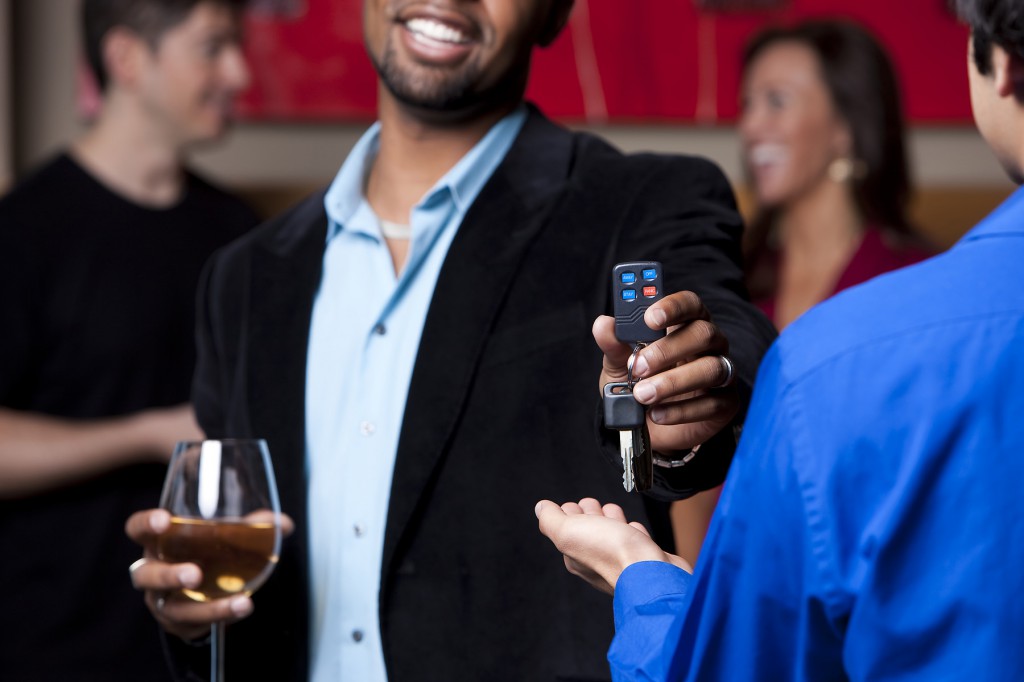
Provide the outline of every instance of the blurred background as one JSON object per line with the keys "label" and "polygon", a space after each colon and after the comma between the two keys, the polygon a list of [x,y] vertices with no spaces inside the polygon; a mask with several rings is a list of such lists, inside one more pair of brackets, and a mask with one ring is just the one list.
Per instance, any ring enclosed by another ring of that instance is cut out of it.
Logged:
{"label": "blurred background", "polygon": [[[1014,189],[971,124],[966,79],[966,33],[938,0],[579,0],[570,26],[551,48],[538,54],[529,96],[566,125],[596,131],[627,152],[644,150],[698,154],[715,160],[730,178],[745,209],[749,204],[736,127],[741,46],[762,26],[820,16],[846,16],[873,30],[892,55],[901,81],[909,132],[911,168],[916,190],[911,210],[915,223],[939,245],[946,246]],[[256,0],[247,17],[247,44],[255,81],[239,108],[239,122],[226,144],[195,154],[193,166],[250,200],[264,214],[274,213],[332,178],[349,149],[371,120],[374,103],[373,76],[360,43],[359,0]],[[0,189],[54,153],[86,127],[91,89],[80,64],[76,0],[0,0]]]}

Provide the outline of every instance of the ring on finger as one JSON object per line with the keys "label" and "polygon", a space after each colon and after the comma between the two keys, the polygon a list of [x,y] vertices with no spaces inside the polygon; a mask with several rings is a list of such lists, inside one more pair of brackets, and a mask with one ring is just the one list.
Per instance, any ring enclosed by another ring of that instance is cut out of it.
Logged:
{"label": "ring on finger", "polygon": [[734,364],[731,359],[724,355],[717,356],[725,374],[725,378],[716,388],[722,388],[730,386],[733,382],[735,378],[735,369]]}
{"label": "ring on finger", "polygon": [[162,593],[156,597],[154,604],[157,611],[163,611],[166,603],[166,593]]}

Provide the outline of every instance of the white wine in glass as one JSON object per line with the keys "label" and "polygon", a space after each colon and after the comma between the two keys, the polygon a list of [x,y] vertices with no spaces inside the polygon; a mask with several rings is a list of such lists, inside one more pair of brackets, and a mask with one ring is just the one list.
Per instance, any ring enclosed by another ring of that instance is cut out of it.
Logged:
{"label": "white wine in glass", "polygon": [[[261,439],[224,439],[179,442],[170,463],[159,506],[172,513],[171,526],[158,540],[158,558],[169,563],[194,562],[202,571],[202,583],[195,588],[182,590],[189,598],[202,602],[240,595],[250,595],[267,580],[278,560],[281,540],[281,512],[267,444]],[[211,640],[211,681],[222,682],[224,678],[224,623],[215,623]]]}

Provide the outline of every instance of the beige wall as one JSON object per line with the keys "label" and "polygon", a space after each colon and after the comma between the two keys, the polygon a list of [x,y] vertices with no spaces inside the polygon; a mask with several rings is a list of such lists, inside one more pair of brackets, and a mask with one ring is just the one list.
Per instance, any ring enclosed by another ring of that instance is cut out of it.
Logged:
{"label": "beige wall", "polygon": [[[19,172],[44,158],[82,129],[74,108],[74,84],[77,47],[76,0],[17,0],[15,16],[17,35],[14,65],[18,78],[16,132],[16,166]],[[312,185],[329,181],[364,125],[265,125],[241,124],[224,145],[196,154],[196,165],[228,185],[239,187],[278,185]],[[922,186],[961,186],[1011,189],[1010,184],[975,131],[964,127],[921,127],[911,130],[910,140],[915,179]],[[626,150],[655,150],[701,154],[717,161],[733,181],[741,181],[737,138],[729,128],[679,127],[600,127],[598,131]],[[966,76],[953,82],[966,87]]]}

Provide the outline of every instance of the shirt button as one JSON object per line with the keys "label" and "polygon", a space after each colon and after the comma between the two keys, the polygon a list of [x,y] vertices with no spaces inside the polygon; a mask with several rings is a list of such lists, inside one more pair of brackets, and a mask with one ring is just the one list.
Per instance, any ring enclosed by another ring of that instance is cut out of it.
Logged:
{"label": "shirt button", "polygon": [[354,642],[358,643],[362,641],[364,637],[363,630],[357,629],[352,631],[351,635]]}
{"label": "shirt button", "polygon": [[360,425],[360,431],[363,436],[368,436],[372,435],[375,431],[375,425],[368,421],[362,421]]}
{"label": "shirt button", "polygon": [[361,537],[365,534],[366,530],[364,526],[360,524],[356,524],[353,528],[354,533],[357,538]]}
{"label": "shirt button", "polygon": [[372,330],[374,334],[382,336],[386,334],[386,327],[383,323],[379,323],[374,326]]}

